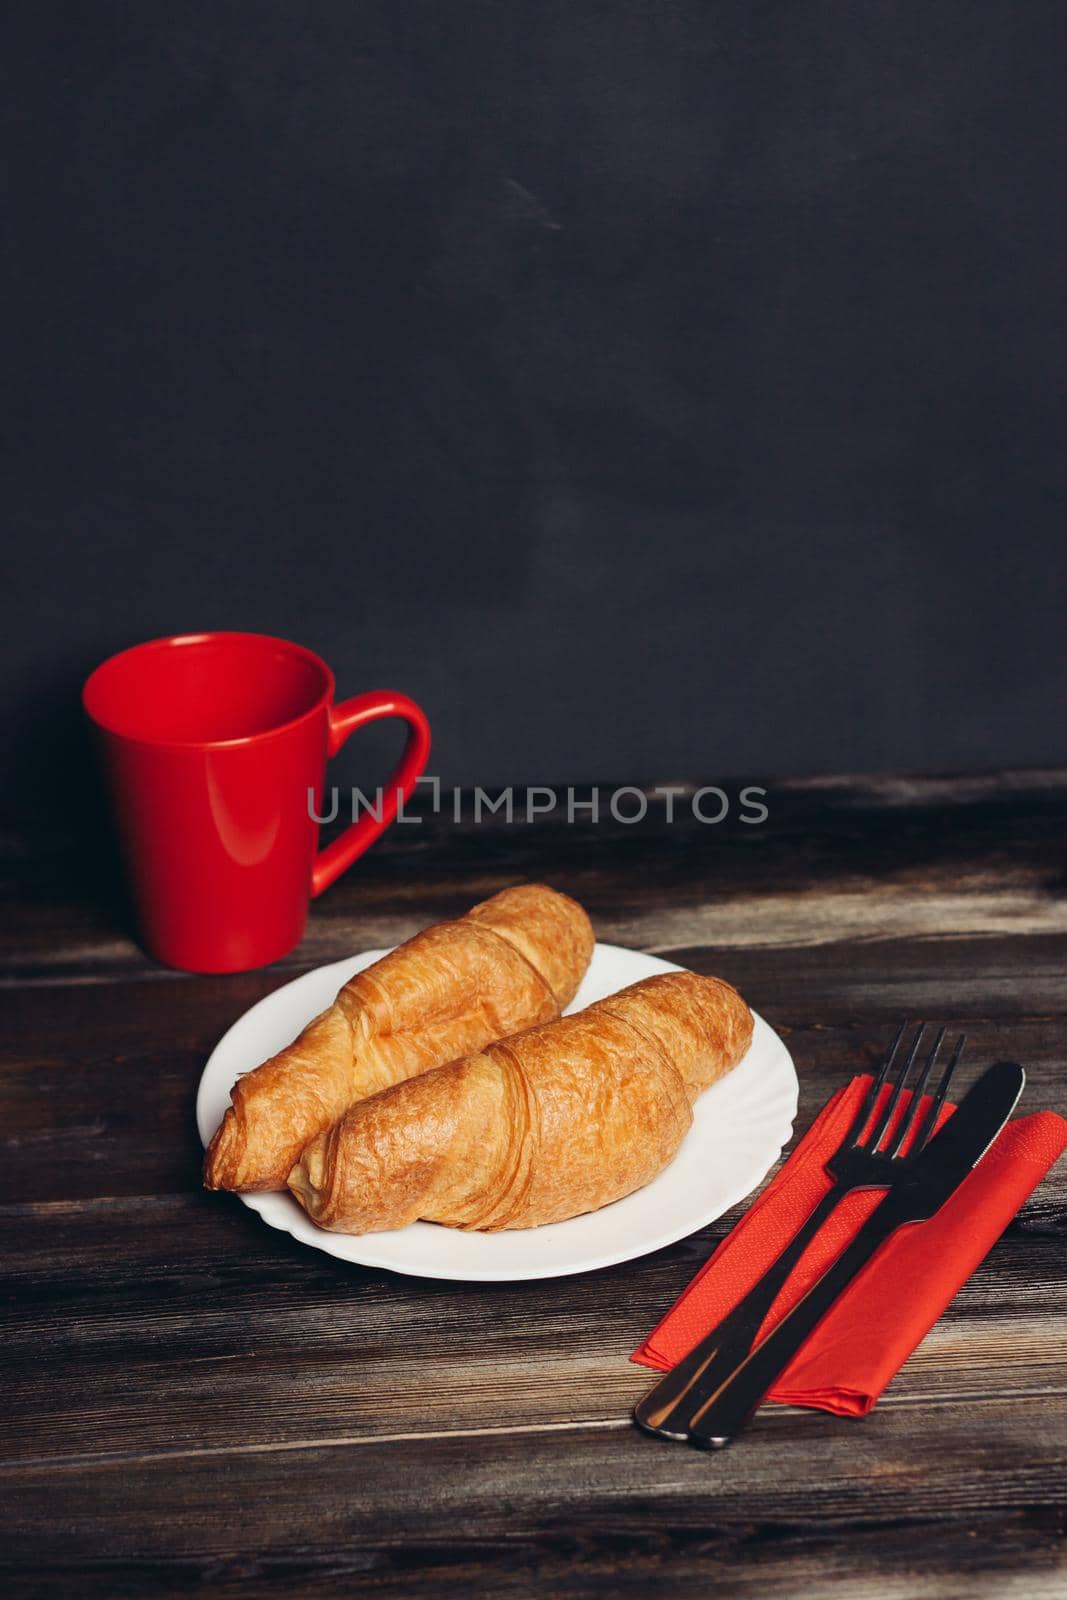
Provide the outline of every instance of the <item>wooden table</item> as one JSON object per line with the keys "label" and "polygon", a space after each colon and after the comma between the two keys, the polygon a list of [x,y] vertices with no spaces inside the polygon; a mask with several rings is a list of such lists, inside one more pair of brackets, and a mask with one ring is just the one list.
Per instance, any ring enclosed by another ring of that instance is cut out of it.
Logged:
{"label": "wooden table", "polygon": [[415,1281],[350,1267],[273,1232],[235,1199],[201,1191],[193,1099],[206,1052],[247,1006],[296,972],[362,948],[392,943],[514,880],[542,876],[585,902],[601,936],[729,977],[786,1038],[801,1072],[800,1131],[836,1084],[870,1063],[902,1013],[965,1024],[974,1067],[1009,1053],[1028,1067],[1027,1106],[1067,1109],[1067,773],[1014,773],[980,779],[772,782],[766,825],[666,823],[661,799],[639,825],[452,821],[444,815],[397,829],[318,906],[303,946],[274,970],[200,979],[155,968],[118,930],[114,913],[58,837],[6,836],[9,907],[1,928],[6,994],[0,1099],[4,1142],[1,1220],[6,1277],[0,1573],[8,1593],[72,1597],[147,1595],[543,1595],[1065,1596],[1062,1526],[1067,1466],[1066,1163],[1047,1180],[864,1422],[769,1407],[735,1449],[715,1458],[641,1437],[628,1414],[650,1377],[627,1357],[734,1218],[642,1261],[577,1279],[493,1287]]}

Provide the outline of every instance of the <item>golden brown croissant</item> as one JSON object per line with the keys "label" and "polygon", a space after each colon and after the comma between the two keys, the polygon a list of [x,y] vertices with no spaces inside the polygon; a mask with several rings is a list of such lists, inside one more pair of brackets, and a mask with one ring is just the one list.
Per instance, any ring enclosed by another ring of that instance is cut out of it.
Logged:
{"label": "golden brown croissant", "polygon": [[591,958],[594,936],[586,913],[575,901],[541,884],[528,884],[505,890],[472,908],[464,917],[432,926],[349,980],[328,1009],[315,1018],[289,1047],[237,1081],[231,1092],[232,1104],[206,1150],[205,1186],[243,1191],[283,1189],[292,1166],[308,1141],[335,1122],[357,1100],[517,1031],[557,1017],[573,997]]}
{"label": "golden brown croissant", "polygon": [[700,1092],[738,1063],[753,1036],[753,1016],[736,991],[722,981],[679,971],[650,978],[558,1022],[544,1025],[365,1099],[308,1145],[289,1177],[289,1188],[318,1225],[333,1230],[357,1233],[399,1228],[419,1218],[481,1231],[532,1227],[592,1211],[645,1185],[671,1161],[692,1121],[691,1104]]}

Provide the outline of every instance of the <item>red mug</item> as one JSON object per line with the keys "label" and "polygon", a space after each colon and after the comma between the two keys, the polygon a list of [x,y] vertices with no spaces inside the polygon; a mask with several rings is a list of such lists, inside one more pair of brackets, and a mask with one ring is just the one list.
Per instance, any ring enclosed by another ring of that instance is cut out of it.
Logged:
{"label": "red mug", "polygon": [[[303,935],[310,898],[322,893],[389,826],[425,768],[430,748],[429,724],[418,704],[400,693],[377,690],[334,703],[335,685],[330,667],[311,650],[278,638],[241,631],[177,635],[140,644],[109,658],[92,673],[83,690],[83,705],[95,728],[144,946],[163,963],[189,971],[219,973],[251,969],[282,958]],[[356,729],[385,717],[401,717],[409,723],[408,745],[376,808],[366,812],[325,849],[318,851],[318,825],[327,761]]]}

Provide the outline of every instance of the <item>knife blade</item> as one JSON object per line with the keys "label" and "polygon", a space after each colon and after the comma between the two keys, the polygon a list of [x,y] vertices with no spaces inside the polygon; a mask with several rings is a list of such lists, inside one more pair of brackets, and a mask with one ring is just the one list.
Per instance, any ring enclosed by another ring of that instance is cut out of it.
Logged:
{"label": "knife blade", "polygon": [[887,1239],[902,1226],[932,1218],[982,1158],[1010,1116],[1024,1088],[1025,1072],[1017,1063],[999,1062],[987,1069],[915,1161],[909,1173],[888,1193],[847,1248],[794,1307],[709,1396],[699,1397],[689,1423],[688,1440],[699,1448],[720,1449],[734,1439],[782,1371],[852,1280]]}

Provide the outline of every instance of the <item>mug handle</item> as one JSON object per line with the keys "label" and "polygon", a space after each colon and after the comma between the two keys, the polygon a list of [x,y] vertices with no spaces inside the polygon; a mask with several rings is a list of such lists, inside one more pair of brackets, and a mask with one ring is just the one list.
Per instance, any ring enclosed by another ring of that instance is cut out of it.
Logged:
{"label": "mug handle", "polygon": [[315,856],[312,868],[311,896],[316,897],[335,881],[385,830],[395,819],[400,803],[410,796],[427,763],[430,747],[430,728],[424,712],[412,699],[398,692],[378,690],[351,697],[330,708],[327,757],[332,758],[357,729],[382,718],[401,717],[408,723],[408,738],[404,752],[383,792],[379,817],[368,811]]}

